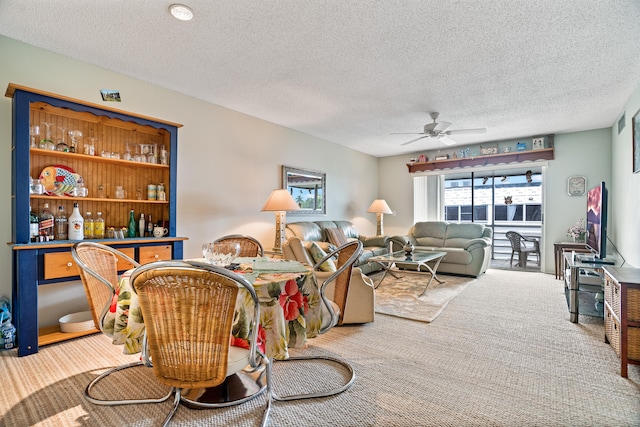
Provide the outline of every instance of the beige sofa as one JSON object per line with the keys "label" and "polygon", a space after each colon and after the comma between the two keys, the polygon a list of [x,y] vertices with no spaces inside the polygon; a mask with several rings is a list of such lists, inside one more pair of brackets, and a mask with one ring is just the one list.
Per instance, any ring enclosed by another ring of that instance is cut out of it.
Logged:
{"label": "beige sofa", "polygon": [[[476,277],[485,272],[490,262],[492,239],[492,229],[477,223],[452,223],[435,221],[433,222],[418,222],[411,228],[406,236],[395,236],[391,238],[393,251],[401,251],[407,242],[411,242],[417,250],[436,251],[447,252],[439,266],[438,272],[467,275]],[[397,266],[401,268],[412,268],[407,265]]]}
{"label": "beige sofa", "polygon": [[[285,234],[286,238],[297,237],[307,246],[312,242],[316,242],[325,252],[329,252],[329,249],[332,244],[326,232],[326,229],[335,228],[341,229],[347,239],[359,239],[363,244],[363,253],[355,265],[361,269],[364,274],[368,274],[382,269],[378,263],[368,263],[369,257],[385,254],[389,252],[389,236],[361,236],[351,221],[305,221],[289,223],[286,225]],[[340,245],[333,244],[336,247]]]}

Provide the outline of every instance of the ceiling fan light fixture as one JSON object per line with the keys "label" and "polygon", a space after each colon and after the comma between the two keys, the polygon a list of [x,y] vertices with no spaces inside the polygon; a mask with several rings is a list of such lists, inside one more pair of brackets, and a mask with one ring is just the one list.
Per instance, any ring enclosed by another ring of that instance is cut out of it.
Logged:
{"label": "ceiling fan light fixture", "polygon": [[177,19],[183,21],[188,21],[192,19],[194,15],[192,9],[185,5],[179,4],[172,4],[169,8],[170,14]]}

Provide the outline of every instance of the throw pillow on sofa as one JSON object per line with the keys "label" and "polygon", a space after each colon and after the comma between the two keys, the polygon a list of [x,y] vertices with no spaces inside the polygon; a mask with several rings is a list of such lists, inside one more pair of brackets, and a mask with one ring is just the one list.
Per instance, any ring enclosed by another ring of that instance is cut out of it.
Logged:
{"label": "throw pillow on sofa", "polygon": [[[323,259],[327,254],[316,242],[311,242],[309,245],[308,250],[315,264]],[[336,271],[336,267],[334,262],[331,258],[322,263],[319,267],[321,271],[328,272],[332,272]]]}

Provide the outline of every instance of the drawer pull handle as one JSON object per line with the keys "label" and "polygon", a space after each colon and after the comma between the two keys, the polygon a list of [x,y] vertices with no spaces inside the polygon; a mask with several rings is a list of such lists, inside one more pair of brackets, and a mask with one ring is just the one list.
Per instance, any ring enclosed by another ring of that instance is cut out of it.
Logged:
{"label": "drawer pull handle", "polygon": [[155,259],[159,259],[159,255],[157,254],[155,254],[154,257]]}
{"label": "drawer pull handle", "polygon": [[67,267],[72,267],[73,265],[73,263],[72,262],[68,262],[67,265]]}

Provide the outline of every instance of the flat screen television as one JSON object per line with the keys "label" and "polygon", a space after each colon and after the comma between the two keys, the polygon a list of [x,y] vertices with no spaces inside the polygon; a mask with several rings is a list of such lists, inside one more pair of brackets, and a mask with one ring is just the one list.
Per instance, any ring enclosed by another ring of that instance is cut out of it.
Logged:
{"label": "flat screen television", "polygon": [[586,244],[593,254],[595,258],[583,261],[598,262],[603,262],[606,255],[607,231],[607,213],[608,195],[605,182],[602,182],[588,191],[587,197]]}

